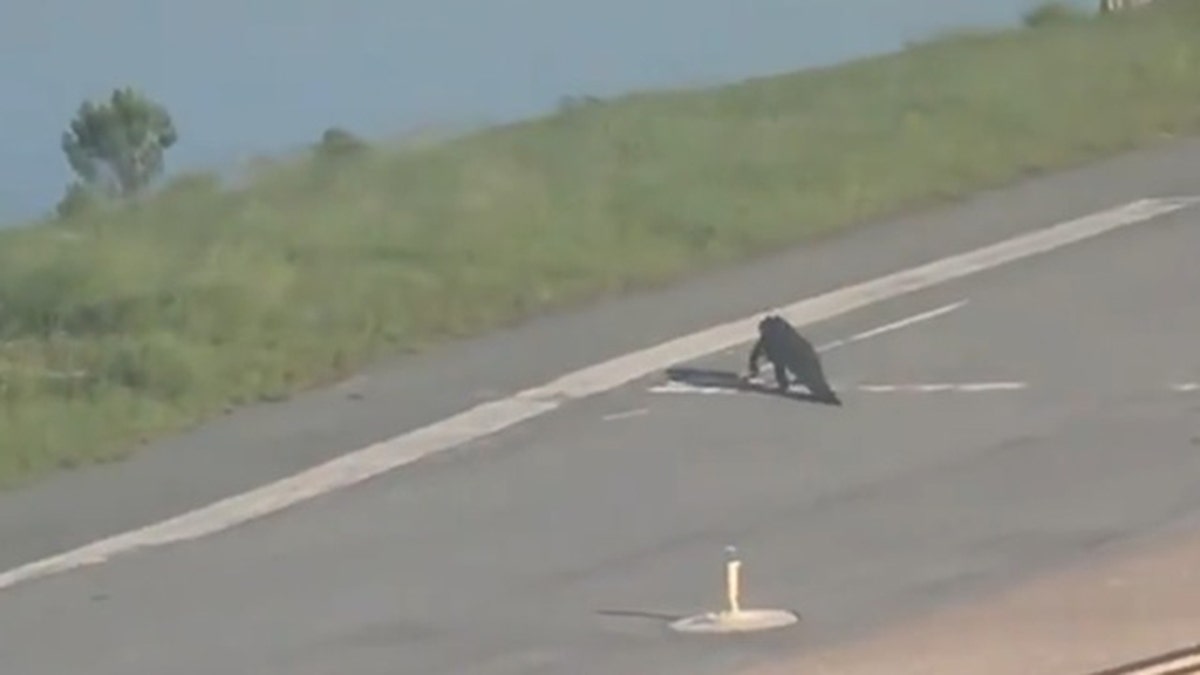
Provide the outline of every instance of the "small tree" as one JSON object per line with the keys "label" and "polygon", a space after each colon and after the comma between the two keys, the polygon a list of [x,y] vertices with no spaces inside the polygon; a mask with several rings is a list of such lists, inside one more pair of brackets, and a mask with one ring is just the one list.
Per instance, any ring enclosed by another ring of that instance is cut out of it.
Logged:
{"label": "small tree", "polygon": [[148,187],[163,171],[165,150],[173,146],[178,137],[170,115],[165,108],[130,88],[121,88],[113,91],[108,101],[99,103],[84,101],[62,138],[62,148],[71,167],[84,183],[104,194],[116,197],[133,197]]}
{"label": "small tree", "polygon": [[331,127],[325,130],[316,148],[318,159],[334,159],[359,155],[370,147],[359,138],[347,130],[337,127]]}
{"label": "small tree", "polygon": [[1032,28],[1080,21],[1088,17],[1081,9],[1060,0],[1047,0],[1023,15],[1023,22],[1026,27]]}

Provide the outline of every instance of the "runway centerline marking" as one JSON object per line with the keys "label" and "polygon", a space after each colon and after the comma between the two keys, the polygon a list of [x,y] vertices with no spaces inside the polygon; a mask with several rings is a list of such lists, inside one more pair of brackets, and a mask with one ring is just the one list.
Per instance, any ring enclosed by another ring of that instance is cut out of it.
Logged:
{"label": "runway centerline marking", "polygon": [[[500,431],[552,411],[573,400],[608,391],[678,363],[684,363],[752,340],[763,312],[717,325],[581,369],[507,397],[480,404],[447,418],[348,453],[295,474],[196,509],[170,519],[113,536],[0,573],[0,589],[55,574],[106,562],[117,556],[212,535],[365,481],[423,458]],[[984,246],[818,295],[772,310],[793,324],[800,327],[1041,254],[1178,211],[1200,202],[1197,196],[1141,199]]]}
{"label": "runway centerline marking", "polygon": [[859,391],[875,393],[931,393],[952,392],[975,393],[1007,391],[1018,391],[1028,388],[1028,384],[1024,382],[1004,381],[995,382],[939,383],[878,384],[864,384],[857,387]]}

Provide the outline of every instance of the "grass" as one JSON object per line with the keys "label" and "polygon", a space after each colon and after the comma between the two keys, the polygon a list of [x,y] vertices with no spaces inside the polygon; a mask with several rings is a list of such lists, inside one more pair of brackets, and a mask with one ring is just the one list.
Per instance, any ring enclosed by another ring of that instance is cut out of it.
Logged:
{"label": "grass", "polygon": [[1036,29],[947,37],[886,57],[706,90],[642,94],[608,102],[587,102],[551,116],[411,150],[370,149],[337,157],[314,157],[260,168],[250,184],[226,191],[204,175],[181,178],[141,204],[0,233],[0,480],[13,486],[63,467],[122,458],[144,439],[181,429],[240,403],[286,398],[292,392],[345,375],[379,357],[421,348],[604,294],[673,281],[696,269],[731,263],[881,216],[1007,182],[1037,170],[1070,165],[1200,129],[1200,3],[1163,1],[1161,7],[1095,19],[1039,22]]}

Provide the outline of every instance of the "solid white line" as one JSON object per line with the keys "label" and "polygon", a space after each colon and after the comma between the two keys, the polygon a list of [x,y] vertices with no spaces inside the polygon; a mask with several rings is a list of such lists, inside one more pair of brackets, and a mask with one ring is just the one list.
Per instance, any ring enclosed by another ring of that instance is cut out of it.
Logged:
{"label": "solid white line", "polygon": [[[197,538],[231,528],[401,467],[421,458],[488,435],[546,413],[571,400],[610,390],[676,363],[685,362],[752,340],[761,313],[697,332],[564,375],[553,381],[518,393],[505,399],[485,403],[440,421],[347,454],[294,475],[161,522],[89,544],[0,574],[0,588],[88,565],[100,564],[120,554]],[[802,326],[990,269],[1183,209],[1193,203],[1194,198],[1176,199],[1144,199],[980,248],[796,302],[777,312],[795,325]]]}
{"label": "solid white line", "polygon": [[817,351],[822,352],[881,335],[939,317],[959,309],[967,303],[966,299],[937,308],[917,314],[856,334],[846,339],[834,341],[818,347]]}
{"label": "solid white line", "polygon": [[[1025,389],[1028,385],[1023,382],[974,382],[970,383],[917,383],[895,384],[860,384],[852,388],[869,393],[923,393],[958,392],[975,393],[997,391],[1012,391]],[[653,386],[647,391],[658,394],[692,394],[715,395],[734,395],[747,393],[745,391],[724,387],[702,386],[675,381]],[[844,392],[844,387],[831,384],[831,389]]]}
{"label": "solid white line", "polygon": [[964,300],[924,312],[859,333],[847,338],[835,340],[817,347],[815,351],[826,352],[859,341],[890,332],[941,316],[958,309],[965,305],[967,301]]}
{"label": "solid white line", "polygon": [[1164,675],[1174,672],[1180,672],[1183,668],[1200,667],[1200,655],[1192,655],[1190,656],[1185,656],[1170,662],[1161,663],[1138,670],[1129,672],[1129,675]]}

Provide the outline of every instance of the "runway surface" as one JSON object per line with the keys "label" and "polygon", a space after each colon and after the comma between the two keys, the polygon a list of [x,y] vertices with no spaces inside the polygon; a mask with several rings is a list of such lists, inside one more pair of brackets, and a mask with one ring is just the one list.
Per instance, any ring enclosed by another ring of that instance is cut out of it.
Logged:
{"label": "runway surface", "polygon": [[[865,635],[891,622],[1077,561],[1200,514],[1200,392],[1184,385],[1200,380],[1200,304],[1193,299],[1200,282],[1200,209],[1191,209],[835,318],[806,329],[817,344],[841,344],[825,352],[826,369],[846,403],[841,409],[753,393],[722,396],[659,389],[663,378],[652,376],[260,521],[204,538],[9,588],[0,593],[0,672],[24,675],[170,673],[338,674],[681,673],[728,672]],[[720,607],[723,547],[736,544],[744,559],[744,600],[747,605],[798,610],[804,619],[798,627],[736,639],[672,635],[667,619]],[[4,564],[17,565],[136,519],[130,514],[104,521],[91,531],[65,529],[55,548],[36,539],[4,546]],[[1008,214],[1033,226],[1060,208],[1071,218],[1093,205],[1081,197],[1071,208],[1011,202]],[[748,344],[687,365],[740,371]],[[1141,162],[1161,167],[1200,159],[1193,148]],[[955,310],[884,332],[875,329],[952,304]],[[30,505],[59,487],[9,497]],[[969,388],[987,382],[1018,382],[1020,388]],[[308,460],[334,450],[313,441]],[[377,417],[386,407],[377,394],[370,405]],[[1200,193],[1198,184],[1165,194]]]}
{"label": "runway surface", "polygon": [[444,418],[479,403],[549,380],[565,372],[759,310],[764,305],[779,305],[988,244],[1140,198],[1200,193],[1200,139],[1180,141],[1066,172],[1037,177],[1011,187],[982,193],[957,203],[853,229],[847,233],[747,265],[708,273],[689,283],[609,301],[582,310],[543,317],[516,327],[382,365],[338,386],[302,394],[285,403],[251,406],[185,434],[143,447],[130,461],[68,472],[27,489],[0,494],[0,569],[10,568],[134,528],[144,526],[255,487],[372,443]]}
{"label": "runway surface", "polygon": [[968,673],[975,675],[1027,675],[1031,673],[1065,673],[1079,675],[1180,675],[1200,673],[1200,608],[1192,591],[1200,575],[1200,540],[1195,519],[1183,519],[1170,526],[1090,557],[1084,562],[1003,589],[975,602],[952,603],[915,620],[891,626],[866,639],[809,651],[798,656],[739,671],[737,675],[876,675],[932,675]]}

